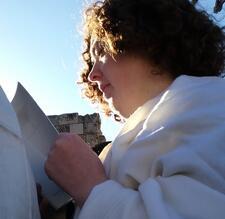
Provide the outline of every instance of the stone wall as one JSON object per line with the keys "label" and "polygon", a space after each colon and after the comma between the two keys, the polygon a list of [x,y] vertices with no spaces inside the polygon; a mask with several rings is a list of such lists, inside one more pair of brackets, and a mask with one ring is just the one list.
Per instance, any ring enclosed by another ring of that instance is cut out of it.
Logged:
{"label": "stone wall", "polygon": [[103,134],[102,136],[101,127],[101,122],[99,114],[96,113],[88,115],[82,116],[77,113],[68,113],[70,114],[54,115],[48,116],[48,117],[54,125],[59,132],[66,132],[75,133],[79,135],[84,141],[88,143],[93,147],[96,145],[106,141],[106,140]]}

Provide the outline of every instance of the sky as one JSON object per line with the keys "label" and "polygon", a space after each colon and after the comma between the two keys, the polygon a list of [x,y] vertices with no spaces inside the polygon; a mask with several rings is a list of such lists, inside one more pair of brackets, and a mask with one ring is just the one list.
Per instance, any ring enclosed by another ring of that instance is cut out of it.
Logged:
{"label": "sky", "polygon": [[[79,77],[79,71],[82,65],[81,57],[82,45],[81,30],[83,9],[85,8],[86,0],[37,0],[1,0],[0,15],[0,84],[8,97],[11,101],[15,92],[18,80],[23,85],[39,105],[46,115],[55,115],[78,112],[81,115],[95,113],[98,109],[85,99],[81,98],[80,88],[76,83]],[[107,140],[113,140],[120,129],[122,125],[114,121],[113,118],[107,118],[100,112],[102,123],[101,129]],[[214,0],[199,0],[199,7],[203,7],[207,8],[209,13],[212,12]],[[225,25],[224,8],[216,17],[219,24]]]}

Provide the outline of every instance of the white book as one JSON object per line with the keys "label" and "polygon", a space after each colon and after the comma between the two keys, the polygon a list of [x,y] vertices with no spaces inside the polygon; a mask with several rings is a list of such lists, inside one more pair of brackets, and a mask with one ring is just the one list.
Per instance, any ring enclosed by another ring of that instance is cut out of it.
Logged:
{"label": "white book", "polygon": [[34,176],[36,182],[42,186],[42,193],[48,200],[55,209],[57,209],[69,202],[72,198],[51,180],[49,179],[44,170],[44,164],[48,154],[58,134],[57,131],[48,118],[43,112],[31,96],[20,83],[18,83],[16,92],[11,104],[16,112],[19,123],[24,141],[25,146],[27,154]]}

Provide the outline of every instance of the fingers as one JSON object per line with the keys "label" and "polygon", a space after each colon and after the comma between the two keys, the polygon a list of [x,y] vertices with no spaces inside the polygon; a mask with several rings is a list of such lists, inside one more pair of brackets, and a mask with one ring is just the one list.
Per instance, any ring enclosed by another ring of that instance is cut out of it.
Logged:
{"label": "fingers", "polygon": [[69,194],[75,199],[78,204],[82,205],[86,199],[88,195],[94,186],[106,180],[107,180],[103,166],[97,155],[93,151],[78,135],[74,134],[66,133],[62,133],[57,138],[45,164],[45,170],[48,176],[53,180]]}

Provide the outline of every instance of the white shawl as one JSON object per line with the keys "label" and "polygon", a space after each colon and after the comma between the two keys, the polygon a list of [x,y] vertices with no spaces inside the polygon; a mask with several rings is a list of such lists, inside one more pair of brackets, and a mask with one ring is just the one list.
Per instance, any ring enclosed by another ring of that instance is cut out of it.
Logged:
{"label": "white shawl", "polygon": [[111,147],[107,147],[100,156],[104,164],[109,180],[95,187],[89,196],[80,212],[78,210],[75,217],[82,219],[114,219],[118,218],[125,219],[225,219],[225,80],[215,77],[201,77],[179,76],[163,94],[147,102],[132,115],[114,141]]}

